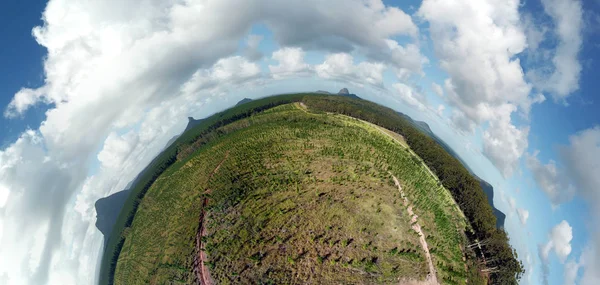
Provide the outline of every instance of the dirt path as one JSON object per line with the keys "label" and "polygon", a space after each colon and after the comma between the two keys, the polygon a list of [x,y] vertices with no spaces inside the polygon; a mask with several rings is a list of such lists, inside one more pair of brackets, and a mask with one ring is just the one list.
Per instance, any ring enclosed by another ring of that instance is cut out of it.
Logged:
{"label": "dirt path", "polygon": [[416,231],[419,236],[419,240],[424,251],[429,269],[429,273],[427,276],[425,283],[420,283],[424,285],[427,284],[439,284],[437,280],[435,267],[434,267],[430,252],[429,253],[428,245],[425,239],[425,236],[418,221],[418,216],[413,212],[412,208],[409,204],[408,198],[406,197],[398,180],[394,175],[392,175],[395,185],[397,186],[403,200],[403,205],[407,207],[407,211],[411,218],[412,229]]}
{"label": "dirt path", "polygon": [[[205,252],[205,245],[203,241],[202,242],[202,237],[206,236],[207,231],[205,225],[205,209],[209,200],[206,196],[203,200],[199,220],[199,227],[196,236],[196,256],[194,262],[194,271],[199,284],[204,285],[213,285],[214,283],[211,277],[208,268],[205,263],[207,259],[207,256]],[[214,176],[225,161],[229,155],[229,151],[227,151],[224,158],[222,160],[210,174],[207,180],[208,181]],[[211,189],[206,189],[204,193],[209,194],[211,193]]]}

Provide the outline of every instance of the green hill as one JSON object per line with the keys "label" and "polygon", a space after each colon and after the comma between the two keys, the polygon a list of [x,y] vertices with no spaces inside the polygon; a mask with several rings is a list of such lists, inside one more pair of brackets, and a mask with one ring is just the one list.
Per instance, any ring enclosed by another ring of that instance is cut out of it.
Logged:
{"label": "green hill", "polygon": [[453,157],[457,159],[478,181],[484,193],[486,194],[488,202],[492,208],[495,217],[497,221],[496,226],[498,228],[504,228],[505,221],[506,215],[501,211],[495,207],[493,200],[494,195],[494,191],[493,187],[489,183],[482,179],[478,177],[474,174],[472,169],[470,169],[465,161],[447,144],[433,132],[430,128],[428,124],[422,121],[418,121],[414,120],[409,116],[400,112],[397,113],[407,121],[410,122],[413,126],[421,131],[432,139],[437,143],[449,154]]}
{"label": "green hill", "polygon": [[[485,280],[517,282],[522,272],[503,231],[494,229],[496,221],[481,189],[460,163],[436,144],[398,116],[389,116],[391,110],[363,100],[337,96],[298,94],[271,97],[252,101],[208,118],[184,134],[159,157],[135,187],[118,220],[103,258],[100,284],[212,284],[209,279],[219,284],[394,283],[404,280],[450,284],[485,284]],[[482,253],[494,261],[500,270],[489,275],[482,273],[478,258]],[[477,239],[493,240],[494,247],[477,253],[465,246]]]}

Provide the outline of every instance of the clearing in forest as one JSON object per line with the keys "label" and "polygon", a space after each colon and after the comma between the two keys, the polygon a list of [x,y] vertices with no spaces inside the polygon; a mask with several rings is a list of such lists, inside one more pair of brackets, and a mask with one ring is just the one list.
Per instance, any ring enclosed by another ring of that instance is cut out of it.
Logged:
{"label": "clearing in forest", "polygon": [[[285,104],[222,126],[214,130],[215,135],[191,155],[170,166],[152,185],[142,200],[130,228],[124,231],[125,241],[117,262],[114,278],[115,284],[199,284],[206,275],[196,269],[206,267],[214,284],[397,284],[401,282],[432,282],[464,284],[469,274],[460,246],[466,243],[464,233],[465,221],[448,193],[400,140],[401,136],[385,133],[374,125],[349,117],[323,113],[313,113],[302,104]],[[404,206],[405,201],[410,201],[411,210]]]}

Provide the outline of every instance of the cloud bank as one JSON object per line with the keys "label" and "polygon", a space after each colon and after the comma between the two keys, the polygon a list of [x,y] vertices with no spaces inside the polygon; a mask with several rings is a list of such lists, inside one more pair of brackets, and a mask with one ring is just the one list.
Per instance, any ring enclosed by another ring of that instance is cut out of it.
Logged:
{"label": "cloud bank", "polygon": [[[34,39],[49,52],[44,61],[44,86],[19,91],[4,111],[5,117],[20,118],[34,105],[50,104],[39,130],[28,130],[15,142],[0,152],[0,257],[0,284],[87,284],[93,279],[102,238],[94,227],[95,215],[93,205],[96,199],[123,189],[127,184],[182,126],[182,119],[206,106],[215,106],[214,99],[240,86],[260,84],[314,70],[303,61],[304,51],[317,50],[334,53],[320,68],[321,76],[339,77],[349,80],[367,75],[366,84],[380,84],[382,63],[359,63],[354,66],[346,53],[360,50],[366,54],[384,56],[367,58],[380,61],[388,58],[398,70],[419,71],[421,66],[406,62],[406,55],[420,55],[417,48],[390,44],[389,38],[396,36],[417,37],[418,29],[409,15],[397,8],[384,6],[381,1],[329,1],[329,5],[346,7],[343,11],[317,1],[298,1],[286,2],[270,0],[234,1],[151,1],[134,2],[110,0],[77,2],[62,0],[50,0],[43,14],[43,25],[33,29]],[[269,27],[281,49],[271,56],[275,63],[267,76],[256,62],[261,58],[258,49],[262,37],[248,35],[252,26],[260,23]],[[240,42],[246,42],[243,52],[239,50]]]}
{"label": "cloud bank", "polygon": [[[531,33],[519,12],[519,0],[452,1],[424,0],[415,15],[410,15],[398,8],[386,6],[379,0],[282,1],[276,0],[137,1],[99,0],[84,1],[50,0],[43,14],[43,25],[33,29],[34,39],[49,52],[44,61],[44,84],[38,88],[22,88],[2,113],[8,118],[19,119],[33,106],[46,105],[48,111],[39,129],[24,131],[18,139],[0,152],[0,257],[0,280],[0,284],[86,284],[93,279],[101,237],[94,227],[95,215],[93,204],[97,199],[120,190],[161,150],[168,139],[185,127],[182,118],[201,112],[208,114],[226,106],[227,97],[233,90],[257,88],[289,79],[310,78],[347,82],[363,87],[371,87],[418,110],[438,115],[450,114],[451,125],[464,135],[481,133],[483,153],[506,178],[518,171],[518,164],[528,148],[528,123],[517,124],[513,117],[518,113],[526,119],[533,105],[544,101],[546,93],[563,101],[578,88],[580,66],[577,57],[581,44],[581,2],[572,0],[543,0],[543,7],[555,25],[546,32]],[[553,162],[541,163],[535,154],[526,157],[526,163],[552,202],[558,204],[568,200],[563,183],[570,177],[578,181],[576,193],[598,202],[597,178],[591,174],[597,167],[599,130],[595,128],[573,136],[569,146],[561,149],[561,160],[565,166],[563,173]],[[528,49],[542,50],[541,44],[549,34],[559,39],[552,53],[552,68],[537,69],[526,75],[518,58]],[[431,84],[431,89],[446,104],[433,106],[419,84],[428,66],[437,64],[447,76],[445,81]],[[553,250],[559,257],[566,254],[566,224],[541,249],[545,257]],[[580,267],[592,268],[600,258],[598,254],[586,254]],[[272,35],[273,42],[253,31],[254,25],[264,25]],[[432,62],[424,53],[430,39],[437,62]],[[528,210],[516,209],[520,220],[525,225],[529,216]],[[583,280],[597,280],[592,270],[585,270]],[[261,45],[272,45],[274,52],[264,53]],[[323,60],[315,64],[314,53],[322,54]],[[600,247],[600,241],[589,245],[591,252]],[[417,23],[427,23],[429,28],[422,30]],[[394,77],[391,84],[385,84],[390,73]]]}

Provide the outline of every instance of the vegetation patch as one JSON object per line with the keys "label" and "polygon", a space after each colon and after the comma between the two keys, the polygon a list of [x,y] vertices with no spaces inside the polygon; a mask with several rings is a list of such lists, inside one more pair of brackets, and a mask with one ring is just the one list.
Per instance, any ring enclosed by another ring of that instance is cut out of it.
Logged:
{"label": "vegetation patch", "polygon": [[[504,232],[494,229],[495,220],[481,190],[462,166],[429,138],[421,134],[386,108],[363,100],[339,97],[300,94],[280,96],[248,103],[206,119],[202,124],[181,136],[177,143],[159,158],[159,163],[134,193],[132,206],[122,214],[124,221],[116,239],[112,237],[112,266],[103,267],[102,284],[198,284],[197,270],[199,253],[206,254],[206,266],[217,284],[359,283],[396,283],[400,280],[424,280],[428,274],[434,274],[441,284],[485,284],[488,279],[514,285],[522,273],[522,265],[515,259]],[[503,269],[483,277],[477,254],[466,246],[478,239],[495,245],[484,253],[502,262]],[[429,272],[423,248],[406,207],[416,214],[436,272]],[[410,204],[406,206],[392,178],[397,177]],[[197,237],[201,223],[204,230],[199,248]]]}

